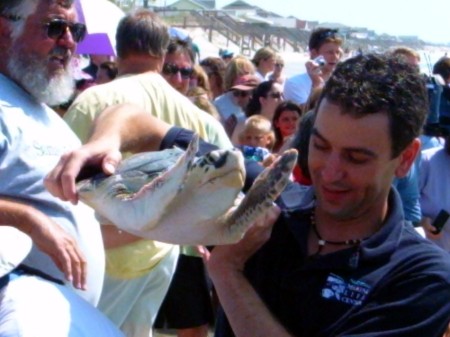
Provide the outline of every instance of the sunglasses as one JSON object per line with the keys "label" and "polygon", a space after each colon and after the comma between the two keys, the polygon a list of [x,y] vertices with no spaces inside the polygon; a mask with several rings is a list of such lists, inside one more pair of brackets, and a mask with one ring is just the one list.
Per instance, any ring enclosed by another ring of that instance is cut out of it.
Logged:
{"label": "sunglasses", "polygon": [[85,24],[79,23],[73,23],[63,19],[53,19],[43,25],[47,30],[47,36],[52,39],[57,40],[63,37],[67,30],[69,29],[73,39],[77,43],[82,41],[86,35],[87,30]]}
{"label": "sunglasses", "polygon": [[178,74],[178,72],[180,73],[182,78],[186,79],[190,78],[193,73],[193,68],[189,68],[187,67],[181,68],[174,64],[165,63],[163,66],[162,73],[165,75],[170,76]]}
{"label": "sunglasses", "polygon": [[244,98],[245,97],[249,96],[252,93],[249,91],[233,90],[233,96],[235,97],[239,97],[239,96]]}
{"label": "sunglasses", "polygon": [[327,38],[336,39],[338,36],[338,30],[336,29],[330,29],[332,30],[327,30],[319,34],[317,38],[321,41],[324,40],[329,39]]}
{"label": "sunglasses", "polygon": [[276,99],[280,99],[283,98],[283,93],[279,92],[271,92],[273,93],[269,93],[268,96],[269,97]]}
{"label": "sunglasses", "polygon": [[280,63],[275,63],[275,66],[278,67],[283,68],[284,66],[284,64]]}

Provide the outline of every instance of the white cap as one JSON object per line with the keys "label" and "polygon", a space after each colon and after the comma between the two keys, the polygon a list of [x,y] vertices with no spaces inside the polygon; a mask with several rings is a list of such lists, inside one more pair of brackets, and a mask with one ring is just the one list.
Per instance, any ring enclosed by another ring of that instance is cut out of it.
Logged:
{"label": "white cap", "polygon": [[29,253],[32,247],[32,241],[30,237],[24,233],[13,227],[9,226],[0,226],[0,277],[1,277],[7,274],[17,267],[25,258]]}

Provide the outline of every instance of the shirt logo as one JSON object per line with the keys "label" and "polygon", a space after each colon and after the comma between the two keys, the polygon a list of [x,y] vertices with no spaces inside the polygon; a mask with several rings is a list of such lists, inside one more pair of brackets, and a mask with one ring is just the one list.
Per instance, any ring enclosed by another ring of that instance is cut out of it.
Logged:
{"label": "shirt logo", "polygon": [[370,286],[365,283],[361,281],[351,279],[347,281],[341,277],[334,274],[330,274],[327,279],[325,287],[322,290],[322,297],[328,300],[332,300],[347,304],[354,306],[361,305],[366,298],[370,290]]}

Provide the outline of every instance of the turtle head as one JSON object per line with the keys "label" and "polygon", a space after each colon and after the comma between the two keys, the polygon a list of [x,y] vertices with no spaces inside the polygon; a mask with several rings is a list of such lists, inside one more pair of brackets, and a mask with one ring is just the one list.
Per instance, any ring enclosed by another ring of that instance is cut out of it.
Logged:
{"label": "turtle head", "polygon": [[245,179],[245,172],[244,159],[241,151],[234,149],[228,150],[214,150],[205,155],[198,157],[188,171],[188,176],[185,185],[190,185],[196,188],[201,188],[205,192],[219,188],[217,187],[223,188],[242,189]]}

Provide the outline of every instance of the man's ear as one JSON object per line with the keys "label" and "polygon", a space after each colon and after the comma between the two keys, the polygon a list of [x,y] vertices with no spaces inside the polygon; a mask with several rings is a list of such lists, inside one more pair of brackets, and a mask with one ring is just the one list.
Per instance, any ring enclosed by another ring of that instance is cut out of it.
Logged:
{"label": "man's ear", "polygon": [[399,156],[399,162],[397,167],[395,171],[395,177],[400,178],[405,177],[408,172],[410,168],[413,164],[416,158],[420,151],[421,143],[419,139],[415,138],[402,152]]}

